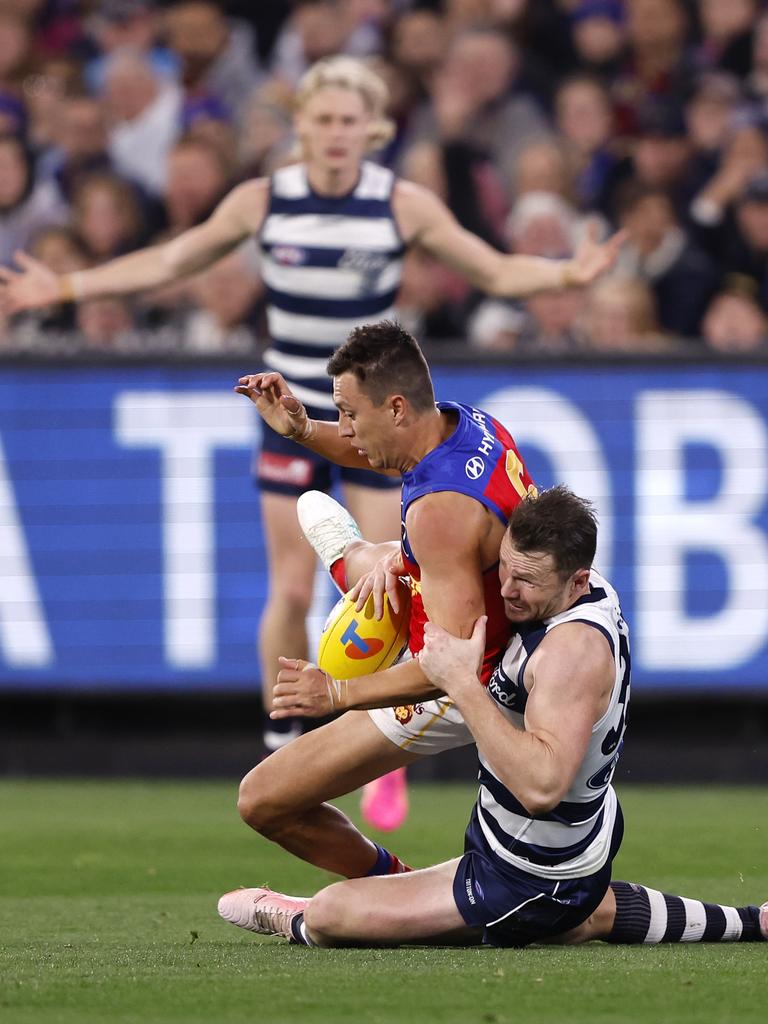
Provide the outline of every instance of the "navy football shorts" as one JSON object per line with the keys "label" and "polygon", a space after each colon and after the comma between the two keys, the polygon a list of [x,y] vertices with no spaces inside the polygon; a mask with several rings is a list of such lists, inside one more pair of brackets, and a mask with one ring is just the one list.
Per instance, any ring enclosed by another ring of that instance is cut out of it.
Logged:
{"label": "navy football shorts", "polygon": [[[262,443],[254,458],[254,475],[260,489],[266,492],[296,497],[310,489],[329,492],[336,482],[348,483],[383,490],[388,490],[401,487],[401,478],[388,476],[373,471],[338,466],[320,455],[276,433],[266,423],[262,423]],[[334,414],[324,410],[312,409],[310,415],[312,419],[334,420]]]}
{"label": "navy football shorts", "polygon": [[495,857],[477,849],[467,851],[459,863],[453,885],[455,903],[468,926],[484,928],[483,942],[489,945],[503,947],[521,947],[553,937],[577,927],[597,909],[607,890],[611,879],[612,861],[618,850],[623,834],[623,818],[619,806],[612,836],[610,853],[605,865],[593,875],[572,879],[545,879],[519,870]]}

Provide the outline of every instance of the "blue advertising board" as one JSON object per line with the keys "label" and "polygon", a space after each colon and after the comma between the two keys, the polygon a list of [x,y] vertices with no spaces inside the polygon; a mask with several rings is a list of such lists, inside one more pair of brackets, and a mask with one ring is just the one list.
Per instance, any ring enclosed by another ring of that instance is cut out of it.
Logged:
{"label": "blue advertising board", "polygon": [[[0,378],[0,689],[246,690],[258,685],[255,630],[266,592],[266,571],[257,498],[250,477],[250,463],[260,437],[258,418],[248,402],[231,391],[236,373],[231,366],[134,365],[42,367],[6,364]],[[632,630],[634,683],[643,690],[768,691],[768,366],[692,365],[657,366],[445,366],[434,369],[437,397],[468,402],[488,411],[510,427],[540,488],[561,480],[595,502],[602,522],[597,565],[616,585]],[[321,574],[310,629],[316,635],[333,594]]]}

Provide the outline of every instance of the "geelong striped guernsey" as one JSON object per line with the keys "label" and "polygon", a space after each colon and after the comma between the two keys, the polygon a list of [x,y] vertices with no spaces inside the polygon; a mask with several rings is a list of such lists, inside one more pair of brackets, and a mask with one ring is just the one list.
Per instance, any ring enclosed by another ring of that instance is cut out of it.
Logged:
{"label": "geelong striped guernsey", "polygon": [[366,161],[362,163],[358,183],[350,193],[340,197],[319,196],[311,189],[303,163],[281,168],[272,176],[269,208],[258,237],[262,255],[262,275],[268,294],[268,326],[272,345],[265,354],[265,364],[284,375],[298,399],[314,409],[334,410],[325,363],[355,327],[393,317],[394,303],[400,283],[404,245],[393,216],[391,200],[395,177],[389,170]]}
{"label": "geelong striped guernsey", "polygon": [[611,782],[621,748],[630,693],[630,660],[628,630],[622,617],[617,594],[604,578],[592,569],[589,592],[567,610],[547,620],[521,624],[489,682],[488,692],[505,716],[522,729],[528,695],[522,682],[527,661],[548,632],[564,622],[583,622],[599,630],[610,644],[615,664],[615,678],[607,710],[593,728],[588,750],[567,795],[553,810],[533,818],[505,787],[480,754],[479,794],[468,829],[468,843],[521,870],[549,879],[583,877],[599,870],[607,860],[618,803]]}

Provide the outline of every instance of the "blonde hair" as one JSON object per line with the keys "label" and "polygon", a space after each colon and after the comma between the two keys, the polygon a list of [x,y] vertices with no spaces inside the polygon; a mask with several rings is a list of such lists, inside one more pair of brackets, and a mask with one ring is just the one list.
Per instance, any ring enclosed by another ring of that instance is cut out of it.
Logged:
{"label": "blonde hair", "polygon": [[362,61],[346,56],[335,56],[320,60],[310,67],[300,80],[295,94],[295,109],[301,111],[311,97],[325,87],[346,89],[356,93],[362,98],[371,119],[368,131],[367,149],[370,153],[384,146],[395,134],[395,123],[385,115],[389,99],[389,90],[384,80]]}

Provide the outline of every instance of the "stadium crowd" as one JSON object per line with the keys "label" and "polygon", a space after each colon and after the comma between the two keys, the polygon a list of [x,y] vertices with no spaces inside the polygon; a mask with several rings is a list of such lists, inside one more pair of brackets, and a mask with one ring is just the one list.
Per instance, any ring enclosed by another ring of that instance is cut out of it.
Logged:
{"label": "stadium crowd", "polygon": [[[486,298],[453,272],[416,250],[408,253],[397,311],[406,328],[425,339],[464,338],[471,349],[516,354],[719,352],[729,354],[768,351],[768,6],[757,0],[261,0],[257,3],[198,0],[0,0],[0,264],[11,265],[15,250],[27,250],[58,273],[70,273],[180,233],[205,219],[222,196],[241,180],[271,172],[296,158],[291,116],[293,91],[305,69],[322,56],[343,53],[367,59],[389,85],[396,135],[376,159],[442,196],[462,224],[501,250],[557,258],[570,256],[591,219],[598,218],[605,232],[624,227],[628,237],[614,272],[589,288],[544,292],[521,302]],[[134,300],[104,297],[20,315],[0,325],[0,353],[87,352],[200,355],[258,353],[265,329],[256,245],[248,243],[204,272]]]}

